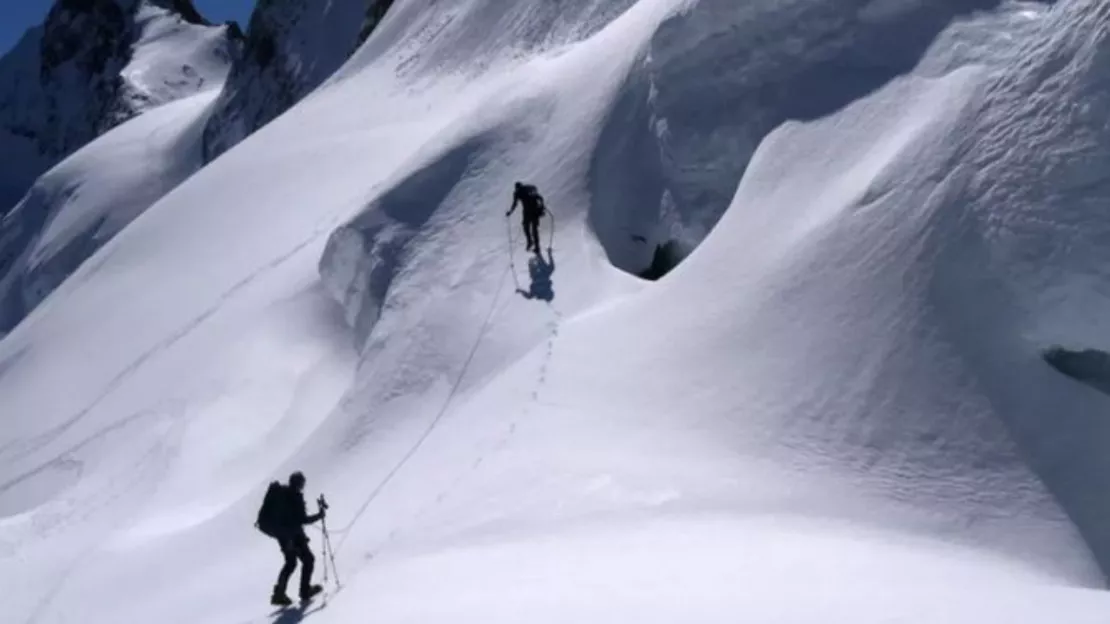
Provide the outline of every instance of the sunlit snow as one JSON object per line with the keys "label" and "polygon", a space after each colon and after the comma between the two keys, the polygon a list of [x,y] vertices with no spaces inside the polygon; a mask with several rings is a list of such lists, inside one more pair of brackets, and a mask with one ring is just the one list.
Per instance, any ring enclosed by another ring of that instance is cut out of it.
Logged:
{"label": "sunlit snow", "polygon": [[[1023,3],[867,2],[600,1],[411,0],[397,3],[363,47],[315,94],[171,190],[111,238],[0,342],[0,581],[9,591],[3,620],[17,622],[805,622],[1096,623],[1110,612],[1103,571],[1110,562],[1109,397],[1050,368],[1041,353],[1054,345],[1106,349],[1110,176],[1108,12],[1103,1],[1063,0],[1050,7]],[[202,95],[132,121],[86,148],[105,157],[55,171],[55,180],[120,180],[72,201],[33,252],[37,262],[141,189],[116,172],[142,162],[151,185],[179,174],[208,108]],[[252,525],[265,485],[298,469],[306,473],[310,498],[326,492],[341,590],[330,576],[327,599],[280,614],[266,603],[282,557]],[[534,182],[552,209],[541,255],[525,254],[517,218],[505,217],[515,180]],[[673,239],[688,245],[689,257],[656,283],[638,279],[655,245]],[[128,146],[147,128],[167,133],[153,165]]]}

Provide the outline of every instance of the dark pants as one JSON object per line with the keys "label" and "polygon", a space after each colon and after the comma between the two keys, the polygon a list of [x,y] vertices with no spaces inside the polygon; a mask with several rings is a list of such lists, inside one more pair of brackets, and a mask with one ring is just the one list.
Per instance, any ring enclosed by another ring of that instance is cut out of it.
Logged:
{"label": "dark pants", "polygon": [[525,235],[528,249],[540,250],[539,224],[540,216],[537,214],[534,215],[526,213],[523,216],[523,228]]}
{"label": "dark pants", "polygon": [[289,579],[295,569],[298,559],[301,563],[300,592],[304,593],[311,584],[311,579],[314,568],[315,559],[309,547],[307,536],[301,534],[278,540],[285,560],[278,577],[275,593],[279,591],[284,593]]}

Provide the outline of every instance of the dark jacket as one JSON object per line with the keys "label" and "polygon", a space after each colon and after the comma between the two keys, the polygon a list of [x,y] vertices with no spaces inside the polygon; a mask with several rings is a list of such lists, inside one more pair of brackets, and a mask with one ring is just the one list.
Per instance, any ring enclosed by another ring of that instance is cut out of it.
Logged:
{"label": "dark jacket", "polygon": [[324,514],[320,513],[311,515],[307,514],[307,506],[302,492],[297,491],[286,485],[283,489],[283,511],[278,529],[284,535],[290,537],[300,537],[305,536],[303,526],[320,520]]}
{"label": "dark jacket", "polygon": [[524,185],[514,191],[513,202],[510,213],[515,209],[518,203],[521,203],[523,215],[525,219],[538,219],[544,215],[545,209],[544,200],[534,185]]}

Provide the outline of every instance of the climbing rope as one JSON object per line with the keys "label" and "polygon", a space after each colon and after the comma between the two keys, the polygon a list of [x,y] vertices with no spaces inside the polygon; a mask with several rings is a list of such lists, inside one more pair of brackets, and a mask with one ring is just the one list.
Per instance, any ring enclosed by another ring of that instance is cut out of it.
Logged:
{"label": "climbing rope", "polygon": [[510,271],[512,272],[516,292],[521,292],[521,287],[515,266],[514,244],[512,223],[510,218],[506,217],[505,221],[507,229],[508,244],[509,264]]}
{"label": "climbing rope", "polygon": [[[552,314],[552,324],[551,333],[547,340],[547,351],[540,364],[537,384],[532,393],[532,400],[536,401],[542,386],[545,382],[549,365],[554,352],[554,344],[559,334],[559,327],[562,321],[562,314],[550,301],[546,301],[546,306]],[[520,419],[519,413],[509,421],[505,434],[496,439],[488,450],[497,451],[503,448],[509,441],[515,432]],[[513,272],[518,291],[523,292],[519,287],[519,281],[515,274],[515,267],[514,240],[512,223],[510,219],[506,219],[509,260],[509,270]],[[464,472],[458,475],[455,480],[439,493],[432,506],[438,505],[445,494],[454,490],[467,478],[468,474]],[[370,554],[372,555],[389,543],[397,532],[396,530]],[[487,453],[483,452],[472,466],[473,471],[483,460]],[[554,227],[552,223],[549,241],[553,241]],[[529,410],[530,406],[525,406],[525,414]]]}
{"label": "climbing rope", "polygon": [[[328,547],[330,557],[342,549],[353,528],[381,493],[417,452],[438,426],[448,411],[457,394],[479,348],[489,329],[506,281],[506,275],[503,274],[479,333],[465,360],[458,376],[438,412],[415,442],[365,499],[349,522],[341,529],[333,532],[343,534],[337,545],[332,549],[329,539]],[[514,282],[520,291],[520,285],[516,274],[513,244],[512,225],[510,220],[506,219],[509,248],[509,265],[504,273],[512,273]],[[548,209],[547,214],[551,217],[549,231],[549,250],[553,247],[555,226],[553,213]]]}
{"label": "climbing rope", "polygon": [[[401,459],[382,480],[365,500],[356,512],[349,523],[340,531],[343,535],[334,551],[341,551],[350,533],[351,528],[358,522],[369,507],[391,481],[417,452],[439,424],[447,412],[460,387],[463,380],[490,326],[506,281],[504,273],[500,279],[496,293],[477,337],[452,387],[438,412],[416,441]],[[510,272],[507,267],[506,273]]]}

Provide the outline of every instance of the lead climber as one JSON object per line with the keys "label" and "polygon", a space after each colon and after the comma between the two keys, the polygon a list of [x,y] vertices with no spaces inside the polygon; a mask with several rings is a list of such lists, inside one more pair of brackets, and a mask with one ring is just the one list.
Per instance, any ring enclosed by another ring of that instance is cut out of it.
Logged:
{"label": "lead climber", "polygon": [[310,584],[316,560],[309,547],[309,539],[304,531],[304,526],[325,518],[327,506],[322,496],[318,499],[319,511],[313,515],[308,515],[303,494],[305,476],[299,471],[291,474],[287,486],[275,481],[271,482],[259,511],[256,527],[265,534],[277,540],[284,558],[284,564],[279,573],[271,598],[271,605],[289,606],[293,603],[286,593],[287,585],[299,559],[301,564],[300,597],[302,601],[307,601],[322,591],[322,586]]}
{"label": "lead climber", "polygon": [[543,198],[534,185],[522,183],[518,181],[515,185],[512,205],[505,217],[511,216],[519,202],[522,207],[522,224],[527,243],[526,251],[533,251],[538,254],[540,253],[539,221],[546,213],[546,207]]}

